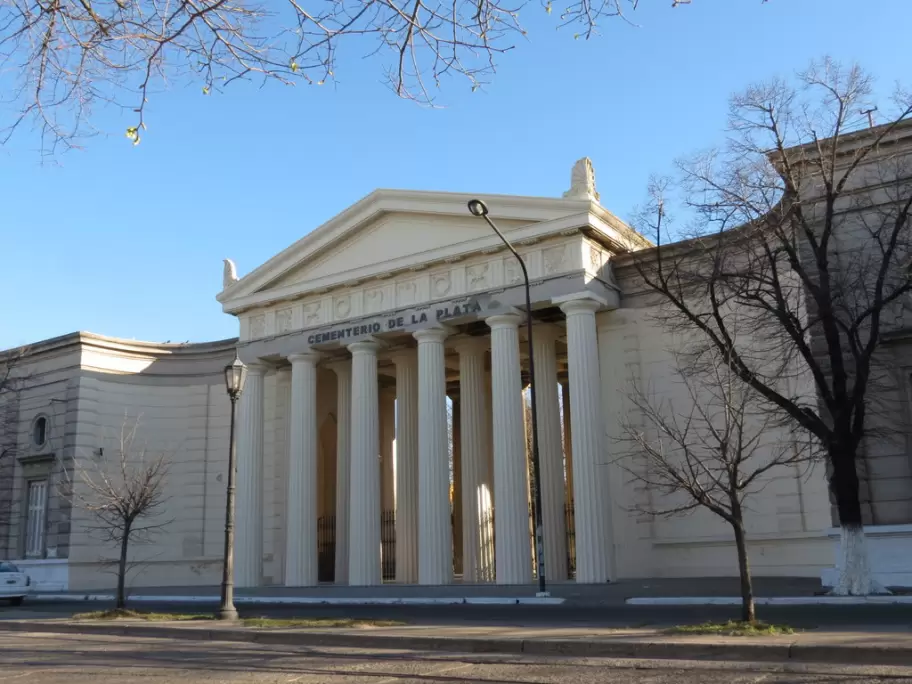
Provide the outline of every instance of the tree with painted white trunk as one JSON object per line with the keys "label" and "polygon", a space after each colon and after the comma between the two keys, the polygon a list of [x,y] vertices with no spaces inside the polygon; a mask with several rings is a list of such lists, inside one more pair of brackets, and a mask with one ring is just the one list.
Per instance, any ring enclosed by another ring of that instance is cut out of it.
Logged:
{"label": "tree with painted white trunk", "polygon": [[[732,98],[727,145],[679,162],[673,179],[652,183],[649,205],[639,214],[638,229],[654,239],[658,246],[632,257],[647,289],[661,302],[666,324],[692,332],[729,361],[731,370],[785,421],[813,436],[826,458],[831,495],[839,515],[842,550],[836,594],[863,595],[884,590],[871,577],[864,536],[859,474],[866,443],[877,436],[875,429],[896,408],[884,404],[881,384],[887,378],[879,353],[885,324],[902,316],[902,304],[912,291],[910,210],[912,206],[912,160],[908,148],[894,143],[909,127],[912,104],[909,94],[896,90],[892,109],[874,102],[871,78],[858,67],[844,68],[826,58],[790,80],[777,79],[751,87]],[[671,223],[670,198],[683,198],[690,220],[687,229],[676,233]],[[739,325],[748,325],[749,343],[731,333],[730,311],[738,311]]]}
{"label": "tree with painted white trunk", "polygon": [[732,529],[737,555],[742,603],[741,621],[754,624],[756,615],[748,548],[748,528],[746,517],[750,510],[750,497],[759,493],[776,477],[795,477],[795,467],[804,470],[814,459],[814,451],[809,440],[797,441],[757,392],[740,380],[732,370],[729,360],[714,349],[707,348],[694,355],[681,351],[674,354],[675,376],[662,384],[663,393],[634,385],[627,394],[633,409],[623,423],[623,435],[620,440],[624,454],[618,461],[634,481],[647,486],[646,499],[632,508],[649,516],[668,517],[687,515],[701,508],[724,520]]}

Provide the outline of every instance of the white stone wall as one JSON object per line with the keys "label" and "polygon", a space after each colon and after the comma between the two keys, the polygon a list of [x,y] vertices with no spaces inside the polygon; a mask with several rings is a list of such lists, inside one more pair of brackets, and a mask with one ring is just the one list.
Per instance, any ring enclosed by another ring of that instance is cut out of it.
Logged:
{"label": "white stone wall", "polygon": [[[652,319],[650,308],[619,310],[598,315],[598,322],[603,405],[607,435],[604,464],[609,474],[617,578],[644,577],[719,576],[737,574],[737,564],[731,528],[722,520],[705,509],[670,518],[656,518],[630,510],[636,506],[655,507],[657,494],[626,471],[632,463],[617,460],[630,447],[622,441],[624,420],[642,420],[628,398],[632,382],[673,403],[680,412],[690,400],[684,388],[674,379],[674,363],[670,350],[676,341]],[[829,526],[829,506],[823,468],[800,472],[792,467],[771,472],[760,493],[750,498],[746,520],[753,569],[757,575],[816,576],[831,560],[826,533]]]}
{"label": "white stone wall", "polygon": [[[227,474],[229,404],[221,375],[164,381],[138,376],[109,376],[88,372],[79,379],[79,436],[76,448],[76,463],[87,472],[95,472],[93,462],[98,463],[97,449],[103,448],[108,466],[116,462],[118,437],[124,422],[138,421],[134,449],[145,448],[150,456],[165,452],[170,462],[165,488],[168,500],[157,520],[167,525],[151,544],[137,544],[130,553],[131,561],[142,562],[131,574],[130,586],[172,586],[218,583],[223,543],[225,489]],[[113,586],[113,576],[106,574],[99,560],[114,557],[116,549],[101,542],[97,533],[89,531],[93,518],[77,504],[74,508],[70,555],[71,588],[92,589]],[[77,473],[75,486],[88,494]]]}

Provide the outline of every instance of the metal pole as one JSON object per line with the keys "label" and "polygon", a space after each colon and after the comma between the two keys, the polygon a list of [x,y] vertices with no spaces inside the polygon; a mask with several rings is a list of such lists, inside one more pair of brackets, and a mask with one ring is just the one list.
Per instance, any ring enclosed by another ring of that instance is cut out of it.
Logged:
{"label": "metal pole", "polygon": [[535,526],[536,550],[539,596],[547,596],[544,555],[539,449],[537,411],[532,318],[530,282],[526,266],[522,258],[489,217],[484,213],[483,218],[495,232],[518,261],[522,271],[524,280],[527,317],[526,321],[530,376],[532,433],[533,499]]}
{"label": "metal pole", "polygon": [[236,455],[235,429],[237,394],[233,392],[230,396],[231,406],[231,412],[229,442],[229,456],[225,526],[225,540],[223,564],[223,574],[221,590],[221,603],[218,618],[222,620],[238,620],[238,614],[234,604],[234,582],[233,578],[234,546],[235,491]]}

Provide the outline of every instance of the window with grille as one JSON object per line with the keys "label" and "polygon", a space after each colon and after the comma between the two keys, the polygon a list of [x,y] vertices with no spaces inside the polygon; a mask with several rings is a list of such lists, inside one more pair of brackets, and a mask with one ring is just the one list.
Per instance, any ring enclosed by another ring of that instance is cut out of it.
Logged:
{"label": "window with grille", "polygon": [[26,557],[43,557],[45,549],[45,518],[47,499],[47,480],[36,480],[28,482],[27,501],[26,550]]}

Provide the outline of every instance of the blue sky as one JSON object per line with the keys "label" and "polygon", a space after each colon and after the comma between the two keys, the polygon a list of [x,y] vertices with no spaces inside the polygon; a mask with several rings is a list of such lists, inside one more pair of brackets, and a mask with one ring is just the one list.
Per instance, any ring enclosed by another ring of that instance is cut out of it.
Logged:
{"label": "blue sky", "polygon": [[856,0],[699,0],[673,10],[670,0],[641,0],[634,25],[604,19],[601,37],[577,41],[534,1],[524,12],[530,39],[502,58],[493,84],[474,94],[462,80],[445,81],[441,97],[446,109],[428,109],[396,98],[382,82],[382,65],[353,55],[337,70],[338,84],[332,87],[239,87],[205,98],[196,84],[156,94],[148,113],[149,132],[135,149],[122,135],[130,121],[115,111],[100,111],[98,121],[109,133],[89,140],[86,149],[60,156],[56,165],[41,164],[35,138],[21,137],[0,151],[0,252],[0,349],[78,330],[153,341],[204,341],[237,335],[236,319],[222,313],[214,297],[221,285],[222,259],[231,256],[244,274],[377,187],[557,196],[567,188],[571,164],[584,154],[593,158],[603,205],[623,217],[642,199],[649,174],[666,171],[674,158],[717,143],[723,138],[728,95],[754,81],[800,69],[825,53],[844,61],[858,61],[875,75],[886,92],[909,72],[908,32],[912,22],[912,1],[879,0],[863,8]]}

